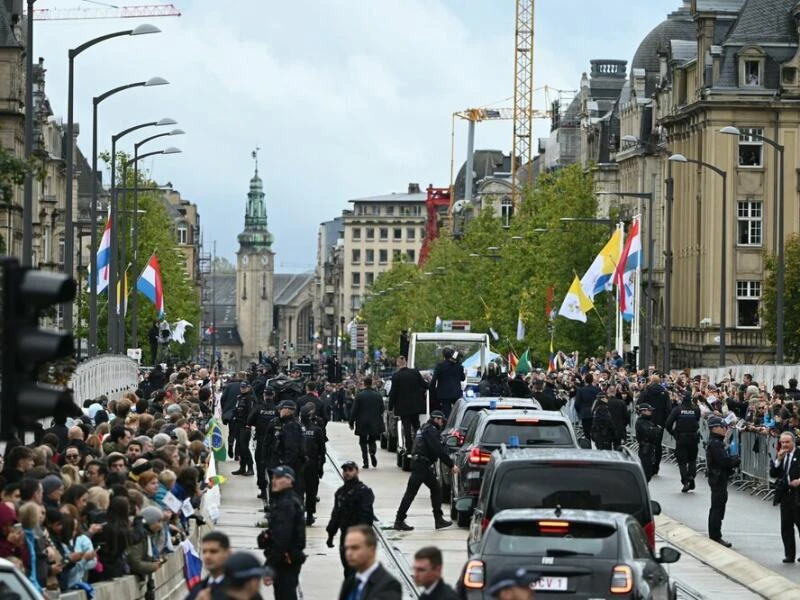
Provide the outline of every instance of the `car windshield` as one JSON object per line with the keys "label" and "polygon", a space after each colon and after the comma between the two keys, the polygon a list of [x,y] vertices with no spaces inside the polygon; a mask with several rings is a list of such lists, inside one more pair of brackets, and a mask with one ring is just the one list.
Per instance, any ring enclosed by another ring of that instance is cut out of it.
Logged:
{"label": "car windshield", "polygon": [[602,558],[616,559],[618,555],[618,543],[615,527],[607,524],[567,522],[565,521],[545,521],[522,520],[497,522],[487,533],[482,552],[490,554],[563,557],[568,556],[588,556]]}
{"label": "car windshield", "polygon": [[463,363],[468,361],[465,370],[469,377],[477,377],[477,368],[480,368],[480,349],[485,345],[480,341],[470,342],[466,341],[440,340],[423,341],[417,340],[414,347],[414,367],[422,372],[427,371],[432,372],[436,365],[443,360],[443,350],[447,347],[454,349],[458,354],[458,360]]}
{"label": "car windshield", "polygon": [[633,472],[601,464],[541,464],[523,465],[505,470],[493,487],[495,496],[493,512],[513,508],[556,508],[612,511],[633,515],[640,523],[644,521],[646,496]]}
{"label": "car windshield", "polygon": [[522,447],[531,446],[575,446],[568,427],[565,423],[556,421],[542,421],[535,423],[530,422],[530,419],[522,418],[517,420],[492,421],[487,424],[480,441],[481,446],[498,446],[503,443]]}

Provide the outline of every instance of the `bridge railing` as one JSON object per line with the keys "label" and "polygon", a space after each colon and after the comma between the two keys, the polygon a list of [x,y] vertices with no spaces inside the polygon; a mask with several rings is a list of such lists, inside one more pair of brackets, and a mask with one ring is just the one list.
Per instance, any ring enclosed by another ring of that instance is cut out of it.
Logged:
{"label": "bridge railing", "polygon": [[73,390],[75,402],[81,406],[86,399],[93,399],[101,395],[106,395],[110,401],[119,399],[124,392],[136,389],[138,382],[138,365],[134,360],[122,355],[103,355],[88,360],[78,365],[70,381],[70,386]]}

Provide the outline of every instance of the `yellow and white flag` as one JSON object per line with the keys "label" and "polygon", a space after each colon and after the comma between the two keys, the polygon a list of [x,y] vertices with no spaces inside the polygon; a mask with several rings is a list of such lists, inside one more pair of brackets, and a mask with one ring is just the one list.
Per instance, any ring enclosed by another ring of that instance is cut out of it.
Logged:
{"label": "yellow and white flag", "polygon": [[594,306],[592,300],[587,296],[582,287],[581,282],[576,275],[566,295],[558,312],[558,316],[573,320],[581,321],[585,323],[587,320],[587,314]]}

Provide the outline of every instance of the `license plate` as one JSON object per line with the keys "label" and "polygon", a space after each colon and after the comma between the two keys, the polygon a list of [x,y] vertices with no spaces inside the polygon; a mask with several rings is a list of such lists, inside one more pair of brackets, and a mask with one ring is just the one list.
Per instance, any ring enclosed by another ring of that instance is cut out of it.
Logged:
{"label": "license plate", "polygon": [[564,577],[542,577],[532,586],[534,590],[557,591],[566,591],[568,588],[568,578]]}

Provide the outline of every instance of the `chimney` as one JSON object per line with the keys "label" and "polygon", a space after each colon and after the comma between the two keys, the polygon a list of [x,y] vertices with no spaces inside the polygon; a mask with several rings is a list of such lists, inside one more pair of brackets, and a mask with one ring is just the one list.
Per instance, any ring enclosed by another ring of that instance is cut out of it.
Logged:
{"label": "chimney", "polygon": [[408,193],[409,195],[413,194],[417,194],[421,193],[419,184],[417,183],[409,183],[408,186]]}

